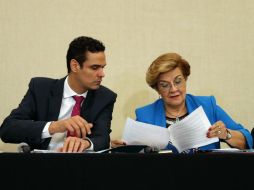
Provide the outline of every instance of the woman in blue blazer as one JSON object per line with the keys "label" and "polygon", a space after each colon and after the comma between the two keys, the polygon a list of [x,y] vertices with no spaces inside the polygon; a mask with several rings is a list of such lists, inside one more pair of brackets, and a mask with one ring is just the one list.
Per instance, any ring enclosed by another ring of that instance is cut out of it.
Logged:
{"label": "woman in blue blazer", "polygon": [[[207,138],[218,137],[222,141],[227,143],[231,147],[242,149],[252,148],[253,140],[249,131],[240,124],[236,123],[221,107],[216,104],[216,99],[212,96],[195,96],[190,94],[186,94],[186,84],[188,77],[190,74],[190,67],[189,63],[176,53],[166,53],[155,59],[148,69],[146,76],[146,80],[149,86],[156,90],[161,97],[153,103],[136,109],[135,111],[136,115],[136,120],[142,122],[156,125],[167,128],[185,117],[200,106],[202,106],[209,120],[212,125],[207,132]],[[220,143],[220,141],[204,146],[198,148],[202,150],[216,149],[220,148]],[[169,144],[167,148],[175,150],[173,146]],[[118,140],[116,143],[120,143]]]}

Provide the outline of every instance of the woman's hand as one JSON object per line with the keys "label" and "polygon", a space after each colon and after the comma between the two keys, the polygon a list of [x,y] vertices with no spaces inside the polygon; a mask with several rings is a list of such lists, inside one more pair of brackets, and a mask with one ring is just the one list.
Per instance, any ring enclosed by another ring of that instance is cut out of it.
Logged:
{"label": "woman's hand", "polygon": [[126,142],[125,142],[121,140],[112,140],[111,143],[111,148],[116,148],[117,147],[126,145]]}
{"label": "woman's hand", "polygon": [[225,124],[221,121],[218,121],[212,125],[209,129],[207,135],[208,138],[217,137],[224,140],[227,138],[227,134],[228,132]]}
{"label": "woman's hand", "polygon": [[[246,149],[246,140],[243,134],[239,131],[235,130],[227,129],[225,124],[221,121],[219,121],[217,122],[209,128],[207,135],[208,138],[217,137],[220,139],[224,140],[232,147],[240,149]],[[227,138],[228,134],[229,132],[230,134],[230,138]]]}

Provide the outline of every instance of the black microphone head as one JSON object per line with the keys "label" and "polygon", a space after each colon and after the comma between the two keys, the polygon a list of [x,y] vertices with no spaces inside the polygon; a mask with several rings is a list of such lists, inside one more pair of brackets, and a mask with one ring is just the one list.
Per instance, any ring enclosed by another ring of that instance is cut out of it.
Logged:
{"label": "black microphone head", "polygon": [[144,148],[144,153],[158,153],[159,151],[159,149],[155,147],[152,147],[148,146]]}
{"label": "black microphone head", "polygon": [[17,149],[19,151],[17,152],[26,153],[30,153],[31,151],[31,150],[30,146],[26,143],[22,142],[24,143],[20,143]]}

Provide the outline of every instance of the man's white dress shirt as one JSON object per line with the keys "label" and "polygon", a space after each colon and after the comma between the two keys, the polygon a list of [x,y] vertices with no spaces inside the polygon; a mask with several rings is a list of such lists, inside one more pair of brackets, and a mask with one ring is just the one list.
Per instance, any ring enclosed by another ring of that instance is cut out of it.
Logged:
{"label": "man's white dress shirt", "polygon": [[[71,117],[72,110],[76,102],[75,101],[73,97],[73,96],[77,95],[78,96],[82,96],[85,98],[86,98],[87,92],[86,92],[82,94],[78,94],[71,89],[68,83],[68,78],[67,76],[64,82],[64,88],[61,106],[60,111],[60,113],[58,117],[58,120],[62,120],[67,119]],[[49,130],[48,129],[51,122],[48,122],[45,126],[42,133],[42,138],[45,138],[52,137],[48,147],[48,150],[56,150],[61,147],[63,147],[63,144],[66,137],[67,132],[61,133],[56,133],[52,135],[49,134]],[[91,145],[89,149],[87,150],[93,150],[93,145],[91,141],[87,138],[90,141]]]}

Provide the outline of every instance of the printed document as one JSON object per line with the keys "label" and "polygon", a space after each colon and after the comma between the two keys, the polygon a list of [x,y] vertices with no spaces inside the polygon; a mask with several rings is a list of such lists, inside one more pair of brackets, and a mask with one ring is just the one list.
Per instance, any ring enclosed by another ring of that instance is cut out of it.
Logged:
{"label": "printed document", "polygon": [[211,124],[206,115],[202,107],[203,106],[201,106],[197,108],[197,109],[187,116],[182,120],[177,123],[174,124],[169,127],[170,135],[170,139],[172,143],[177,149],[180,152],[193,148],[198,148],[198,147],[206,145],[219,141],[218,137],[212,138],[207,138],[207,133],[210,126],[211,128]]}
{"label": "printed document", "polygon": [[123,140],[129,145],[145,145],[159,149],[164,149],[167,145],[169,141],[169,131],[165,128],[158,126],[141,122],[136,121],[130,118],[127,118],[124,129],[123,136],[122,140]]}

